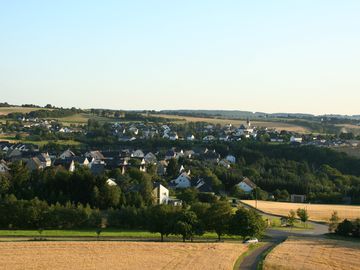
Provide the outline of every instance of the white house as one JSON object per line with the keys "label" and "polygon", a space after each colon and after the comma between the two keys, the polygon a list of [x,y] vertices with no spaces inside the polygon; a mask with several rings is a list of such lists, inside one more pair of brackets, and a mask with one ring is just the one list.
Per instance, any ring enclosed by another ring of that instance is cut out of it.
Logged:
{"label": "white house", "polygon": [[111,178],[109,178],[106,182],[107,185],[110,186],[117,186],[117,182],[116,184],[115,179]]}
{"label": "white house", "polygon": [[226,158],[226,160],[233,164],[236,163],[236,157],[232,155],[228,155]]}
{"label": "white house", "polygon": [[157,204],[168,204],[169,198],[169,190],[165,187],[159,183],[155,183],[153,189],[152,193],[154,200],[156,203]]}
{"label": "white house", "polygon": [[250,179],[246,177],[246,178],[243,179],[237,186],[241,189],[246,193],[250,193],[257,187]]}
{"label": "white house", "polygon": [[60,159],[65,159],[75,157],[75,155],[72,151],[68,149],[69,150],[64,151],[60,156]]}
{"label": "white house", "polygon": [[170,182],[170,186],[174,188],[187,188],[191,187],[191,178],[189,174],[185,172],[184,172],[180,174],[178,178],[173,180]]}
{"label": "white house", "polygon": [[191,135],[187,136],[186,140],[189,141],[194,141],[195,140],[195,136],[194,135]]}
{"label": "white house", "polygon": [[135,151],[131,154],[131,157],[138,158],[144,158],[145,155],[144,154],[142,150],[139,149]]}
{"label": "white house", "polygon": [[150,152],[146,154],[144,158],[145,162],[148,164],[157,164],[157,159],[155,155],[151,152]]}
{"label": "white house", "polygon": [[8,170],[10,170],[5,161],[1,160],[0,163],[0,173],[6,173],[10,171]]}
{"label": "white house", "polygon": [[303,140],[302,137],[297,137],[293,136],[290,138],[290,142],[293,143],[302,143]]}
{"label": "white house", "polygon": [[216,138],[212,135],[208,135],[204,137],[203,140],[204,141],[214,141]]}

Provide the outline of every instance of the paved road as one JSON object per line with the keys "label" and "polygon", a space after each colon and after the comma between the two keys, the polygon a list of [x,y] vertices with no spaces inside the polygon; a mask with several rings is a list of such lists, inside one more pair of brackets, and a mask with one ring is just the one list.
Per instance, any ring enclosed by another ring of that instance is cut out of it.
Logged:
{"label": "paved road", "polygon": [[[266,234],[272,238],[270,242],[254,251],[248,256],[247,256],[241,264],[239,269],[244,270],[256,270],[257,266],[261,259],[263,253],[274,247],[286,239],[290,236],[311,237],[320,237],[328,232],[328,226],[320,223],[312,222],[307,222],[314,228],[310,230],[282,230],[268,229]],[[274,218],[279,216],[265,214],[259,211],[257,211],[267,218]],[[245,204],[244,206],[248,208]]]}

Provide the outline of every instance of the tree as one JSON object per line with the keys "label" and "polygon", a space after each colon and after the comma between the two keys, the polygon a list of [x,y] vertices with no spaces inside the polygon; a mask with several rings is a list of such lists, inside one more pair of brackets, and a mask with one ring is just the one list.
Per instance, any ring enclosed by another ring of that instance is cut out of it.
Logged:
{"label": "tree", "polygon": [[175,221],[175,214],[177,210],[175,207],[167,205],[157,205],[150,208],[147,226],[150,232],[159,233],[160,233],[161,237],[161,241],[162,243],[164,239],[164,235],[168,235],[173,232],[173,228]]}
{"label": "tree", "polygon": [[340,219],[338,215],[338,212],[336,211],[335,210],[332,214],[332,215],[329,221],[330,221],[329,223],[329,227],[328,229],[330,233],[331,233],[335,232],[339,224]]}
{"label": "tree", "polygon": [[177,177],[179,173],[180,167],[177,160],[173,158],[169,161],[166,171],[166,172],[169,177],[173,178]]}
{"label": "tree", "polygon": [[290,210],[287,220],[288,223],[290,227],[293,227],[296,219],[296,214],[294,210]]}
{"label": "tree", "polygon": [[230,205],[227,201],[218,201],[214,203],[213,203],[209,209],[205,223],[205,227],[216,232],[217,233],[219,242],[221,240],[221,236],[227,233],[228,233],[229,225],[232,215],[232,209]]}
{"label": "tree", "polygon": [[190,239],[192,241],[194,236],[197,235],[202,235],[203,233],[203,229],[195,213],[191,211],[187,210],[182,210],[177,213],[176,218],[176,222],[173,229],[175,234],[178,234],[182,236],[183,241],[184,243],[186,239]]}
{"label": "tree", "polygon": [[234,235],[241,235],[244,239],[247,237],[260,237],[264,232],[266,228],[266,224],[261,215],[259,215],[256,211],[252,210],[248,210],[243,207],[238,209],[236,213],[232,216],[230,224],[229,232]]}
{"label": "tree", "polygon": [[309,217],[308,213],[306,209],[300,209],[300,208],[297,210],[297,214],[300,219],[304,224],[304,228],[306,225],[307,220],[308,222]]}
{"label": "tree", "polygon": [[346,219],[344,221],[339,224],[335,232],[336,232],[336,234],[343,236],[350,236],[353,231],[353,226],[352,222]]}

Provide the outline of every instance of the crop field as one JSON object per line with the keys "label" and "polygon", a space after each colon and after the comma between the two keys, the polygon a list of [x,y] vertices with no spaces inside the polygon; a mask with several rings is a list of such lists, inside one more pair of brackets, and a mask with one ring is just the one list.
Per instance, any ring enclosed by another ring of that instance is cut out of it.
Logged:
{"label": "crop field", "polygon": [[323,239],[307,238],[291,238],[278,246],[266,257],[263,269],[266,270],[293,270],[297,269],[308,270],[319,270],[338,269],[355,270],[360,269],[360,243],[356,242]]}
{"label": "crop field", "polygon": [[[286,216],[288,215],[290,210],[296,210],[300,208],[304,208],[307,209],[309,215],[309,219],[315,221],[327,222],[332,215],[333,211],[337,211],[340,218],[343,219],[347,218],[352,219],[360,218],[360,206],[340,205],[333,205],[311,204],[289,203],[278,202],[258,201],[257,205],[259,210],[271,214]],[[255,200],[244,200],[242,202],[251,206],[255,207]]]}
{"label": "crop field", "polygon": [[[222,125],[231,124],[238,127],[242,124],[246,124],[245,120],[224,119],[214,118],[207,118],[197,117],[183,116],[171,115],[161,114],[152,115],[154,116],[168,118],[181,120],[189,122],[205,122],[213,124],[218,124]],[[254,126],[261,127],[265,127],[278,130],[284,130],[301,133],[306,133],[310,131],[307,128],[289,123],[272,121],[251,121]]]}
{"label": "crop field", "polygon": [[0,107],[0,115],[8,115],[10,113],[16,113],[14,112],[23,113],[28,113],[33,111],[42,110],[50,110],[48,109],[41,108],[37,108],[19,107]]}
{"label": "crop field", "polygon": [[246,251],[247,247],[241,244],[221,243],[204,243],[200,244],[186,243],[160,243],[138,242],[100,242],[8,242],[0,243],[0,269],[10,269],[14,270],[27,269],[57,270],[62,269],[66,270],[99,269],[123,269],[121,270],[142,269],[156,270],[159,269],[190,269],[194,270],[201,269],[215,270],[222,269],[232,269],[236,261],[242,253]]}

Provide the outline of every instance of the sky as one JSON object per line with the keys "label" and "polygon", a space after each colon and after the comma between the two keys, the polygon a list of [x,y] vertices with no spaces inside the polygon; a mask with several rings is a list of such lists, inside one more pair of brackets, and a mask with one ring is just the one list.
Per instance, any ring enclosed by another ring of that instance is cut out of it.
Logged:
{"label": "sky", "polygon": [[64,0],[60,1],[36,0],[0,0],[0,101],[15,104],[32,103],[42,105],[50,103],[57,106],[91,108],[134,109],[219,109],[270,112],[284,112],[360,114],[360,0],[351,0],[256,0],[252,1],[230,0],[217,1],[207,0],[115,0],[96,1],[90,0]]}

